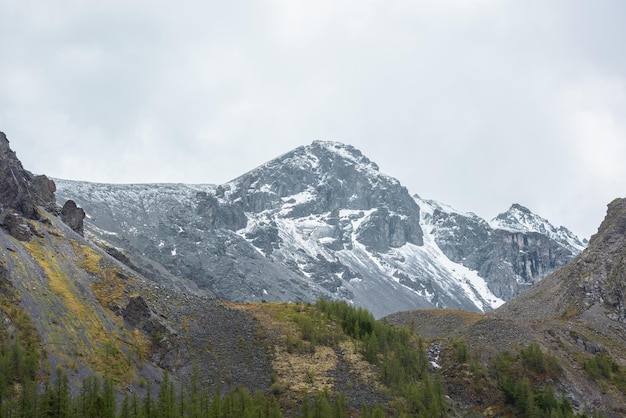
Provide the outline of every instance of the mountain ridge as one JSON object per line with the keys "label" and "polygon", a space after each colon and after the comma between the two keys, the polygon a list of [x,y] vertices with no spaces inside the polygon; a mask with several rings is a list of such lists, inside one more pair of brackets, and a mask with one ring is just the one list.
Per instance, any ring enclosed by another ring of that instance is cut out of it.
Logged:
{"label": "mountain ridge", "polygon": [[[319,297],[340,298],[370,309],[378,317],[396,310],[438,306],[482,311],[492,309],[567,262],[580,248],[536,231],[494,231],[485,220],[460,216],[458,212],[429,209],[426,201],[416,200],[398,180],[380,172],[378,166],[354,147],[333,141],[315,141],[284,154],[222,185],[103,185],[57,180],[59,199],[73,198],[86,210],[89,233],[122,248],[165,265],[171,273],[194,280],[202,288],[230,300],[314,300]],[[474,226],[482,230],[479,235],[461,245],[456,233],[469,237]],[[436,223],[429,226],[422,212],[426,209],[436,214]],[[435,234],[425,247],[425,227]],[[124,236],[115,236],[106,232],[115,225],[123,226],[114,232]],[[285,278],[278,287],[269,277]],[[159,222],[141,221],[159,217]],[[228,257],[238,261],[224,264]],[[202,263],[198,257],[213,261]]]}

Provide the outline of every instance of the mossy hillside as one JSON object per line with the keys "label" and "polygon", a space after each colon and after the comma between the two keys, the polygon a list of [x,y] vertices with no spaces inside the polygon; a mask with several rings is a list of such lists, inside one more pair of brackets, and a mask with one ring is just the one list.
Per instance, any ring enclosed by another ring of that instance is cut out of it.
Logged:
{"label": "mossy hillside", "polygon": [[135,282],[136,280],[124,273],[112,262],[104,259],[102,255],[98,253],[89,246],[72,241],[72,246],[77,257],[78,265],[81,267],[93,277],[94,281],[91,287],[95,295],[102,307],[106,309],[116,320],[121,321],[110,309],[114,306],[124,306],[128,301],[129,297],[134,295],[129,293],[128,285]]}
{"label": "mossy hillside", "polygon": [[[249,312],[260,322],[263,329],[270,339],[271,348],[273,352],[272,361],[272,368],[276,373],[274,390],[278,391],[287,388],[293,392],[312,391],[320,391],[326,388],[331,390],[337,385],[330,373],[337,366],[338,358],[333,347],[318,344],[320,339],[327,340],[334,338],[337,344],[341,343],[338,330],[336,324],[331,324],[328,330],[324,329],[323,324],[318,320],[305,320],[309,314],[314,315],[315,310],[312,305],[275,303],[264,303],[262,304],[228,304],[231,306],[244,309]],[[301,330],[297,321],[307,321],[306,332]]]}
{"label": "mossy hillside", "polygon": [[35,293],[42,317],[48,327],[46,348],[61,358],[65,358],[70,368],[77,362],[84,363],[97,372],[110,377],[117,382],[128,382],[134,375],[133,361],[129,356],[125,341],[130,340],[114,318],[102,309],[91,288],[89,278],[77,265],[89,265],[89,260],[80,251],[74,255],[79,259],[67,259],[68,252],[61,239],[54,236],[46,235],[24,244],[42,271],[43,275]]}
{"label": "mossy hillside", "polygon": [[352,406],[373,408],[382,403],[390,414],[410,414],[407,416],[445,416],[447,408],[441,380],[436,373],[430,370],[423,341],[420,337],[407,331],[378,321],[366,310],[353,308],[344,302],[330,302],[321,300],[314,304],[284,304],[274,303],[242,305],[241,308],[248,310],[259,320],[263,328],[273,337],[275,353],[272,363],[276,376],[272,391],[282,394],[280,402],[301,397],[304,391],[326,391],[337,394],[343,394]]}

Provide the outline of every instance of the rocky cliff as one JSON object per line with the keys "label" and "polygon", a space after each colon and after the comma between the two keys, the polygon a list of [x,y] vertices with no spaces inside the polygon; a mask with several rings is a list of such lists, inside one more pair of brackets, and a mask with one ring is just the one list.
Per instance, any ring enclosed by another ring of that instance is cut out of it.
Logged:
{"label": "rocky cliff", "polygon": [[54,182],[43,175],[35,176],[24,168],[14,152],[10,148],[8,139],[4,133],[0,132],[0,221],[5,229],[13,236],[21,240],[28,241],[33,233],[26,221],[28,219],[37,220],[41,219],[41,215],[37,208],[39,206],[54,214],[58,209],[54,193],[56,189]]}

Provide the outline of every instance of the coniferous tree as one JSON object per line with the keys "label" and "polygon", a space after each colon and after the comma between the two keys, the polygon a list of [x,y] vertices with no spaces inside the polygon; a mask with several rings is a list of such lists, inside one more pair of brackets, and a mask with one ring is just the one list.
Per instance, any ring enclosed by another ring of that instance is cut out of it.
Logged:
{"label": "coniferous tree", "polygon": [[131,399],[130,406],[130,417],[134,418],[138,418],[142,417],[141,408],[139,400],[136,392],[133,392]]}
{"label": "coniferous tree", "polygon": [[151,385],[149,382],[147,386],[147,391],[145,396],[143,400],[142,411],[141,416],[144,418],[157,418],[154,409],[153,401],[151,391]]}
{"label": "coniferous tree", "polygon": [[384,418],[385,416],[385,415],[384,411],[380,405],[377,405],[372,414],[372,418]]}
{"label": "coniferous tree", "polygon": [[157,416],[160,418],[176,418],[177,414],[176,402],[176,398],[174,392],[175,391],[173,382],[170,381],[168,372],[165,371],[163,379],[159,387],[159,390],[157,404]]}
{"label": "coniferous tree", "polygon": [[55,378],[52,383],[53,384],[47,386],[44,396],[45,398],[45,406],[48,417],[56,417],[60,418],[69,416],[70,402],[69,385],[67,376],[59,367],[56,370]]}
{"label": "coniferous tree", "polygon": [[132,414],[131,416],[130,402],[128,394],[125,394],[124,398],[121,405],[120,410],[119,418],[131,418]]}
{"label": "coniferous tree", "polygon": [[106,418],[115,418],[117,409],[115,394],[114,382],[109,378],[105,378],[102,385],[102,396],[104,408],[101,412],[101,417]]}

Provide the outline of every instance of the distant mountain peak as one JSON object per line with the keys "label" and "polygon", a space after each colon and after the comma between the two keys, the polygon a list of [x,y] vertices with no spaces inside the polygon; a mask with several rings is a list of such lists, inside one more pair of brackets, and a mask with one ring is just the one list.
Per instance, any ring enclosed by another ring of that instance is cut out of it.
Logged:
{"label": "distant mountain peak", "polygon": [[269,210],[284,209],[284,201],[292,202],[290,210],[286,211],[290,217],[302,216],[306,213],[323,213],[343,208],[353,210],[367,210],[377,208],[397,209],[400,215],[412,217],[416,223],[419,219],[419,209],[406,190],[398,180],[380,172],[379,167],[353,146],[333,141],[315,141],[308,145],[301,146],[266,163],[233,180],[224,186],[226,197],[231,200],[241,199],[244,211],[257,213]]}
{"label": "distant mountain peak", "polygon": [[311,144],[300,146],[265,163],[228,183],[232,185],[253,177],[263,178],[269,173],[287,168],[291,175],[299,176],[303,173],[328,176],[330,174],[347,167],[376,176],[389,177],[379,172],[379,167],[356,148],[350,145],[335,141],[315,140]]}
{"label": "distant mountain peak", "polygon": [[568,229],[562,226],[558,227],[553,226],[548,220],[534,213],[527,208],[515,202],[507,211],[498,215],[488,223],[494,229],[499,229],[512,232],[529,233],[538,233],[548,236],[564,245],[577,253],[583,250],[585,246],[577,236]]}

